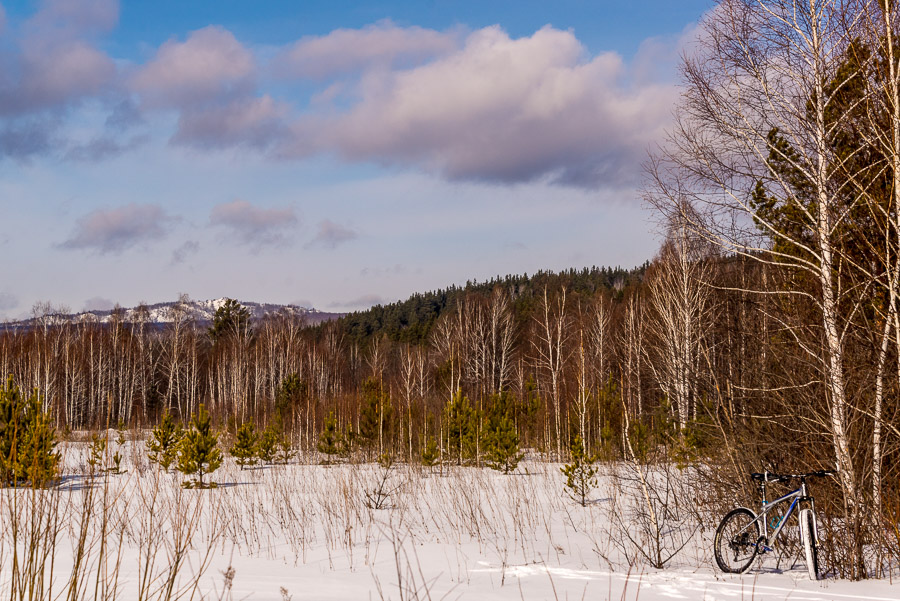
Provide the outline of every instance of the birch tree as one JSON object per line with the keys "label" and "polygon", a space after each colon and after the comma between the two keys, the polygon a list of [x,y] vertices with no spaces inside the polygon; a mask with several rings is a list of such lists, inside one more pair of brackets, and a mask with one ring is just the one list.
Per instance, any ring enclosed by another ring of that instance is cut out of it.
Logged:
{"label": "birch tree", "polygon": [[[650,164],[655,184],[648,197],[661,208],[689,223],[696,232],[731,252],[788,268],[805,275],[814,286],[781,290],[784,294],[800,296],[817,309],[822,348],[803,347],[810,360],[819,362],[828,403],[825,434],[830,438],[844,498],[848,524],[858,524],[862,508],[849,431],[845,347],[850,316],[841,302],[846,291],[839,282],[838,234],[848,215],[846,157],[835,153],[830,140],[845,124],[846,114],[832,110],[843,83],[855,75],[839,70],[850,43],[857,13],[850,4],[836,0],[721,0],[704,22],[696,46],[683,62],[685,89],[676,124],[662,157]],[[679,209],[689,205],[697,207],[701,218]],[[861,545],[856,545],[855,565],[862,566]]]}

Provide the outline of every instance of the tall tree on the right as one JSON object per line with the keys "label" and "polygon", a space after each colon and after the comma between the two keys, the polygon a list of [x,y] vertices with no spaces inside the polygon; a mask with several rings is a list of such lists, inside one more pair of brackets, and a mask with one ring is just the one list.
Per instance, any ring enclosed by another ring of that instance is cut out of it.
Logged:
{"label": "tall tree on the right", "polygon": [[863,102],[847,107],[845,94],[870,75],[871,61],[848,61],[858,37],[852,29],[871,2],[723,0],[704,18],[697,41],[683,62],[685,89],[668,145],[649,163],[653,183],[646,196],[675,224],[702,240],[718,244],[724,253],[760,262],[776,276],[768,280],[771,289],[751,291],[766,295],[778,294],[792,315],[780,319],[788,338],[808,360],[809,369],[779,374],[787,386],[768,391],[793,411],[804,411],[796,396],[810,390],[811,422],[822,425],[812,436],[832,449],[829,464],[838,468],[847,528],[844,535],[851,553],[847,575],[858,579],[866,575],[863,547],[864,498],[861,487],[860,453],[855,453],[852,380],[848,378],[853,321],[869,300],[863,296],[865,267],[855,263],[850,245],[859,213],[860,185],[872,172],[868,163],[841,147],[841,136],[853,135]]}

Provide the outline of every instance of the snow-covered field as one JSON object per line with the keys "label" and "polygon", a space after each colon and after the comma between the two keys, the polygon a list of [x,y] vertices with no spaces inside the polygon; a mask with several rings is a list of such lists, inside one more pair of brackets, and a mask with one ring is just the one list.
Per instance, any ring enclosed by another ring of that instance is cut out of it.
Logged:
{"label": "snow-covered field", "polygon": [[[442,474],[413,466],[395,465],[386,476],[379,465],[290,465],[241,470],[229,462],[212,476],[220,488],[202,491],[181,489],[180,477],[149,467],[139,446],[126,453],[126,474],[90,478],[84,474],[84,449],[69,447],[66,453],[67,475],[62,486],[45,492],[1,490],[0,594],[5,598],[31,576],[31,588],[45,590],[36,597],[70,599],[93,599],[96,588],[108,599],[519,599],[701,599],[900,600],[900,586],[887,581],[849,582],[832,579],[810,582],[802,560],[768,558],[744,576],[722,576],[712,566],[709,532],[698,531],[665,569],[656,570],[639,563],[630,568],[619,524],[629,524],[619,491],[605,475],[585,509],[565,496],[558,466],[526,461],[517,474],[506,476],[482,468],[445,468]],[[45,569],[43,584],[33,577],[41,571],[27,566],[28,558]],[[376,493],[383,479],[382,496]]]}

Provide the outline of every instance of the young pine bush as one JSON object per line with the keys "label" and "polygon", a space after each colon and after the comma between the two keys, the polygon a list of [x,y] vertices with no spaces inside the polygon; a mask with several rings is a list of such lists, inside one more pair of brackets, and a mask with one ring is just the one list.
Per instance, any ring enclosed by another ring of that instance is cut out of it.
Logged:
{"label": "young pine bush", "polygon": [[26,399],[10,377],[4,387],[0,389],[0,484],[7,486],[19,486],[27,483],[34,487],[42,487],[55,480],[58,474],[60,455],[55,449],[57,443],[55,431],[51,428],[49,415],[43,410],[37,391]]}
{"label": "young pine bush", "polygon": [[491,408],[488,414],[482,437],[485,461],[488,466],[495,470],[508,474],[515,470],[524,455],[519,450],[519,439],[514,422],[511,418],[512,402],[509,396],[504,394],[494,396]]}
{"label": "young pine bush", "polygon": [[256,456],[264,463],[273,463],[275,459],[278,449],[279,436],[275,428],[270,424],[262,433],[259,437],[256,447]]}
{"label": "young pine bush", "polygon": [[434,437],[428,437],[426,444],[421,455],[421,461],[422,465],[429,468],[433,471],[433,467],[440,462],[440,451]]}
{"label": "young pine bush", "polygon": [[176,423],[171,414],[167,411],[159,425],[153,429],[147,443],[148,457],[151,462],[157,464],[165,471],[175,464],[177,457],[179,444],[184,436],[184,431],[180,424]]}
{"label": "young pine bush", "polygon": [[462,391],[458,390],[451,401],[444,407],[444,420],[447,432],[447,453],[459,466],[475,458],[477,443],[478,410],[472,407],[467,397],[463,395]]}
{"label": "young pine bush", "polygon": [[257,445],[259,441],[259,437],[251,420],[242,424],[237,430],[234,444],[229,451],[242,470],[247,466],[255,465],[258,461],[257,454]]}
{"label": "young pine bush", "polygon": [[220,467],[222,462],[222,453],[218,447],[218,437],[211,427],[211,419],[203,404],[200,404],[197,413],[192,416],[191,427],[185,434],[179,446],[179,451],[177,461],[177,470],[186,475],[197,475],[197,479],[192,482],[183,484],[187,488],[214,488],[216,483],[203,483],[203,474],[210,474]]}
{"label": "young pine bush", "polygon": [[336,419],[334,413],[331,411],[325,419],[324,428],[319,438],[317,445],[317,450],[326,457],[323,463],[328,464],[333,463],[338,456],[342,454],[344,445],[342,436],[338,428]]}
{"label": "young pine bush", "polygon": [[596,480],[597,468],[593,465],[598,458],[594,456],[586,456],[584,446],[580,435],[576,435],[570,447],[572,461],[560,468],[562,473],[567,477],[565,485],[569,496],[583,507],[587,505],[588,497],[592,489],[596,487]]}

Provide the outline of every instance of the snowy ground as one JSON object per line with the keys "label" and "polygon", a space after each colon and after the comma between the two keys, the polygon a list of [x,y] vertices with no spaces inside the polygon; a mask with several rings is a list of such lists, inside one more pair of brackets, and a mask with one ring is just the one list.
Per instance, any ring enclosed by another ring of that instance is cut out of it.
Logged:
{"label": "snowy ground", "polygon": [[[9,597],[15,570],[17,582],[36,571],[23,567],[28,550],[44,568],[44,599],[50,587],[63,598],[92,598],[96,587],[108,598],[131,599],[347,599],[637,599],[646,600],[693,599],[900,600],[900,586],[887,581],[851,582],[832,579],[810,582],[802,561],[766,559],[745,576],[723,576],[714,569],[708,548],[712,532],[697,532],[665,570],[653,570],[640,563],[630,568],[621,544],[616,544],[617,493],[605,477],[585,509],[563,495],[563,479],[556,465],[525,463],[518,474],[505,476],[486,469],[454,468],[437,475],[416,467],[394,466],[386,477],[382,509],[370,508],[383,473],[381,466],[326,466],[293,464],[240,471],[229,462],[212,476],[220,488],[203,491],[181,489],[180,477],[148,467],[141,451],[126,452],[126,474],[91,479],[83,473],[83,452],[69,448],[66,458],[68,475],[62,487],[41,493],[0,491],[0,596]],[[12,555],[14,535],[19,555]]]}

